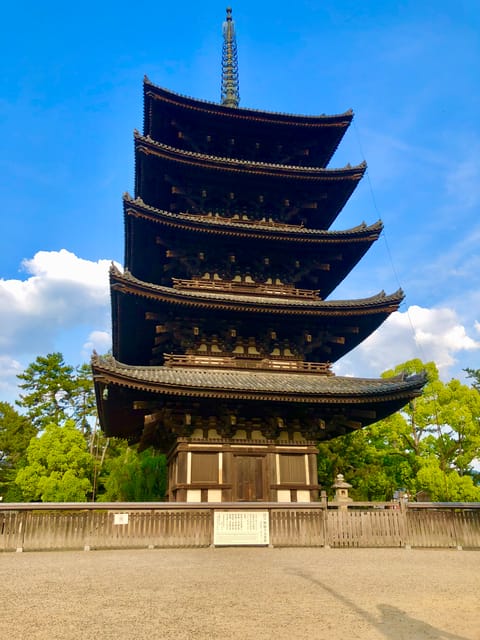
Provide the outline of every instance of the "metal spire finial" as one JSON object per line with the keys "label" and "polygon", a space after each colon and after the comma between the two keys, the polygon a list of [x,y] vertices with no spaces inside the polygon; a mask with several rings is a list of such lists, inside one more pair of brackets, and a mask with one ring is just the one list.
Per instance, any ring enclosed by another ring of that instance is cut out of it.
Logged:
{"label": "metal spire finial", "polygon": [[232,19],[232,10],[229,6],[226,10],[226,19],[223,24],[222,72],[221,101],[223,105],[231,107],[238,107],[240,98],[239,93],[238,63],[234,21]]}

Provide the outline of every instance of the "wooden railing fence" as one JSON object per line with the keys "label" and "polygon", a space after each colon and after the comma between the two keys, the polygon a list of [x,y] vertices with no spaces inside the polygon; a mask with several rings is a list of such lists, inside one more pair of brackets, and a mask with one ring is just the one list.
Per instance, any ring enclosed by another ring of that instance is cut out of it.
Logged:
{"label": "wooden railing fence", "polygon": [[276,547],[331,547],[335,548],[378,547],[480,548],[480,503],[410,503],[405,505],[388,503],[353,503],[344,506],[322,503],[303,504],[261,503],[182,504],[178,503],[74,503],[0,504],[0,551],[24,551],[66,549],[80,549],[206,547],[213,545],[214,511],[236,512],[267,511],[269,515],[270,545]]}

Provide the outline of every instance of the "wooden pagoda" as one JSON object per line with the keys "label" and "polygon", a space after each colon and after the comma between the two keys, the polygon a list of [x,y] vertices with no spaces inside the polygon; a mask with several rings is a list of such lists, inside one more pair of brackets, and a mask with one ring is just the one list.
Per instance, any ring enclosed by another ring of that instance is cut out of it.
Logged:
{"label": "wooden pagoda", "polygon": [[328,298],[377,239],[383,227],[379,222],[342,231],[329,230],[365,171],[365,165],[335,169],[326,168],[353,117],[352,111],[332,116],[291,115],[239,108],[235,32],[229,9],[224,29],[221,105],[175,94],[144,79],[144,131],[135,133],[135,196],[124,196],[125,270],[111,269],[113,356],[94,356],[92,362],[101,425],[106,435],[121,437],[144,448],[152,446],[168,454],[169,500],[194,502],[259,501],[309,502],[318,498],[317,443],[359,429],[393,413],[422,391],[423,376],[368,379],[335,376],[330,367],[378,328],[403,300],[403,291],[354,300],[332,300]]}

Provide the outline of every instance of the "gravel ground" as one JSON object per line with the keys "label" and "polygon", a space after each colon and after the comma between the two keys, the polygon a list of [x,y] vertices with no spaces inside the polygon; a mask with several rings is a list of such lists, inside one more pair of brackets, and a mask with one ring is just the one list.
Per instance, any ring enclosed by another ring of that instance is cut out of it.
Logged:
{"label": "gravel ground", "polygon": [[280,549],[249,548],[10,553],[0,554],[0,638],[12,640],[70,640],[209,639],[344,640],[356,639],[419,640],[423,639],[480,640],[480,553],[471,551],[380,549]]}

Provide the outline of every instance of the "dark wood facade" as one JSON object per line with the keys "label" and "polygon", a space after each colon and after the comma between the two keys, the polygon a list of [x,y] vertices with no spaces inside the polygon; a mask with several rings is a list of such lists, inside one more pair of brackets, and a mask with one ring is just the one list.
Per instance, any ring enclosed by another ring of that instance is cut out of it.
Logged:
{"label": "dark wood facade", "polygon": [[354,116],[351,111],[335,116],[299,116],[228,107],[175,94],[144,80],[144,134],[135,133],[135,195],[124,197],[125,243],[125,271],[111,270],[113,356],[92,359],[101,426],[107,434],[167,452],[169,464],[169,500],[201,502],[248,501],[310,502],[317,498],[316,444],[372,423],[396,411],[422,390],[423,376],[376,379],[341,378],[332,374],[331,365],[375,331],[403,300],[403,291],[355,300],[327,299],[377,239],[383,227],[380,222],[342,231],[329,230],[365,172],[365,165],[334,170],[326,167]]}

